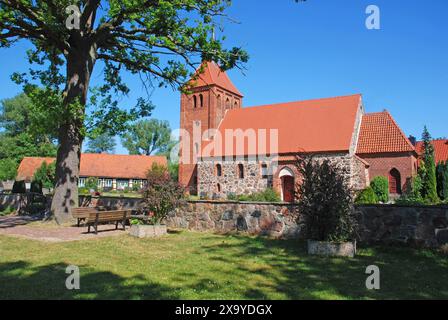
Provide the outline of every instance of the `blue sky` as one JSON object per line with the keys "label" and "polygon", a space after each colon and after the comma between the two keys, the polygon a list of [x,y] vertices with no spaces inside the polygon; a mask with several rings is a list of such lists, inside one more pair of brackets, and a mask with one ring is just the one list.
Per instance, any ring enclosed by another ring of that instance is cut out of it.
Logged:
{"label": "blue sky", "polygon": [[[243,106],[251,106],[272,103],[362,93],[367,112],[373,112],[388,109],[406,133],[420,137],[423,126],[427,125],[434,137],[448,136],[448,23],[446,19],[448,12],[448,0],[429,0],[424,2],[413,0],[346,0],[342,1],[324,0],[309,0],[305,3],[297,4],[292,0],[234,0],[228,14],[240,24],[224,23],[228,46],[239,45],[249,52],[250,58],[245,71],[231,70],[229,75],[234,83],[244,95]],[[11,97],[22,90],[9,79],[14,71],[26,71],[28,67],[25,57],[26,42],[12,48],[0,50],[0,99]],[[173,129],[179,126],[180,94],[169,88],[155,88],[151,98],[156,107],[152,117],[168,120]],[[369,30],[365,27],[366,7],[372,3],[381,9],[381,30]],[[124,105],[132,105],[138,97],[146,94],[139,80],[130,76],[124,76],[132,91],[130,95],[122,101]],[[100,80],[98,67],[92,81]],[[128,153],[122,147],[118,146],[116,153]]]}

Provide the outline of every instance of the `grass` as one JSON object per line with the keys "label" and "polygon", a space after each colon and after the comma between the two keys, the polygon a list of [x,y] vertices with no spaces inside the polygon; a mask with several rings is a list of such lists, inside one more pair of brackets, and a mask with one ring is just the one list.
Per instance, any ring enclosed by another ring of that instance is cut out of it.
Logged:
{"label": "grass", "polygon": [[[448,299],[448,257],[434,251],[386,247],[361,248],[355,259],[307,256],[304,243],[235,235],[220,235],[182,231],[173,233],[158,239],[136,239],[126,235],[83,241],[60,243],[46,243],[4,236],[0,236],[0,299],[428,299],[433,298]],[[381,270],[381,290],[367,290],[365,286],[366,266],[376,264]],[[79,265],[81,275],[80,290],[69,290],[65,289],[66,269],[68,265]]]}

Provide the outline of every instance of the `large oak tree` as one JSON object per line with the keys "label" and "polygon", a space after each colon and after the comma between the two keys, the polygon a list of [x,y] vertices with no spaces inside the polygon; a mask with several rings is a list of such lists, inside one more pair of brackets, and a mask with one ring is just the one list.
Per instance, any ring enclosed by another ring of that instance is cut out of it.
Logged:
{"label": "large oak tree", "polygon": [[[26,39],[32,43],[34,49],[28,52],[29,61],[38,65],[27,74],[14,74],[14,80],[23,83],[29,92],[38,80],[47,92],[40,96],[43,108],[48,108],[52,116],[53,124],[57,126],[59,145],[56,164],[56,185],[51,209],[58,223],[71,219],[70,208],[78,203],[77,184],[81,147],[88,127],[110,131],[121,131],[125,122],[131,118],[148,115],[150,107],[141,99],[137,106],[126,111],[120,108],[115,98],[118,93],[128,93],[129,89],[121,80],[120,75],[123,70],[140,75],[145,82],[182,88],[197,65],[203,60],[215,60],[224,70],[234,67],[247,60],[247,54],[238,47],[227,50],[223,48],[223,40],[209,37],[218,20],[223,17],[231,1],[221,0],[46,0],[0,0],[0,47],[13,46],[17,40]],[[97,107],[87,114],[86,107],[90,100],[88,96],[92,72],[101,59],[103,66],[104,81],[92,94],[92,104]],[[74,10],[73,4],[79,9],[79,15]]]}

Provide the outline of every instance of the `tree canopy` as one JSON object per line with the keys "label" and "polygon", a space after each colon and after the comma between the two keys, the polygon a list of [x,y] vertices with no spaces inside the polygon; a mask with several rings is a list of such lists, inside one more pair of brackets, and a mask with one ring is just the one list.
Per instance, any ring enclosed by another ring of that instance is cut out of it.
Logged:
{"label": "tree canopy", "polygon": [[[59,223],[70,219],[70,208],[78,204],[77,185],[81,147],[87,131],[91,130],[98,134],[108,130],[112,135],[125,130],[127,122],[150,114],[152,106],[148,99],[140,98],[135,106],[119,106],[118,96],[129,94],[129,89],[121,78],[123,70],[142,78],[146,86],[170,86],[184,90],[190,89],[185,84],[196,68],[203,60],[216,61],[224,71],[248,60],[246,52],[238,47],[224,49],[224,36],[219,38],[211,37],[212,32],[225,15],[225,11],[231,2],[226,0],[60,0],[0,0],[0,47],[10,47],[20,39],[30,40],[34,48],[27,51],[29,62],[37,66],[26,74],[18,72],[13,75],[13,80],[24,85],[26,92],[30,95],[39,84],[44,87],[44,92],[37,92],[41,108],[47,108],[54,127],[57,128],[59,144],[56,165],[56,185],[51,210]],[[95,65],[101,60],[103,81],[93,88],[89,85]]]}
{"label": "tree canopy", "polygon": [[87,147],[86,152],[91,153],[110,153],[108,154],[114,153],[116,145],[115,137],[110,134],[106,132],[97,136],[94,138],[90,138],[87,144]]}
{"label": "tree canopy", "polygon": [[146,120],[141,120],[130,126],[127,132],[123,135],[122,142],[123,146],[128,150],[130,154],[147,155],[152,155],[156,153],[160,154],[164,154],[168,152],[172,144],[170,139],[171,131],[168,121],[164,121],[155,119]]}

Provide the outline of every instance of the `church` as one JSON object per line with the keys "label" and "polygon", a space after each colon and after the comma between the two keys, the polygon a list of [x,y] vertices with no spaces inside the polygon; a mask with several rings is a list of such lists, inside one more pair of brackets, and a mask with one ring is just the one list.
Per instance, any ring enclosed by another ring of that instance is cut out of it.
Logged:
{"label": "church", "polygon": [[180,112],[180,149],[179,180],[192,193],[208,198],[225,198],[230,194],[248,194],[261,191],[269,187],[274,188],[285,202],[293,202],[295,185],[299,178],[294,165],[295,154],[313,154],[316,158],[336,161],[346,169],[348,182],[354,190],[364,189],[375,176],[386,176],[389,180],[390,193],[395,196],[403,192],[412,176],[417,172],[418,155],[414,143],[409,140],[388,111],[366,113],[361,94],[249,107],[243,107],[243,95],[235,86],[227,75],[213,62],[204,62],[191,81],[191,90],[181,95]]}

